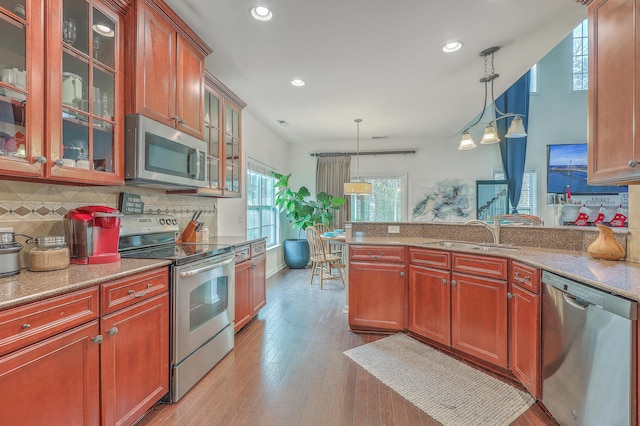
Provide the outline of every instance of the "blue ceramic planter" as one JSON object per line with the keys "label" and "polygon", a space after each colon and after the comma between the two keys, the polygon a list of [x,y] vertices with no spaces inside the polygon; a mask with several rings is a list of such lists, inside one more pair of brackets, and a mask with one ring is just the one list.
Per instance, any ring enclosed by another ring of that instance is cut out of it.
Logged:
{"label": "blue ceramic planter", "polygon": [[284,241],[284,261],[289,268],[296,269],[304,269],[310,260],[310,248],[306,239],[288,239]]}

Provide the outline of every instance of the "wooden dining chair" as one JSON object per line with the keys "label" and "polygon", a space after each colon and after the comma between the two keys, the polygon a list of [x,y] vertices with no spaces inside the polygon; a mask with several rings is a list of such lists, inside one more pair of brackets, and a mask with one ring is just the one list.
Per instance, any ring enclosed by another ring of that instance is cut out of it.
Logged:
{"label": "wooden dining chair", "polygon": [[502,215],[493,216],[498,220],[501,219],[512,223],[516,223],[525,225],[536,226],[542,226],[542,219],[538,216],[523,214],[504,214]]}
{"label": "wooden dining chair", "polygon": [[[318,274],[320,278],[320,289],[323,289],[323,281],[326,279],[340,279],[344,288],[345,284],[344,271],[346,266],[342,261],[342,257],[329,252],[315,227],[308,227],[305,231],[306,237],[310,247],[312,267],[310,280],[310,284],[313,284],[313,279]],[[333,269],[337,270],[338,275],[333,275],[332,272]]]}

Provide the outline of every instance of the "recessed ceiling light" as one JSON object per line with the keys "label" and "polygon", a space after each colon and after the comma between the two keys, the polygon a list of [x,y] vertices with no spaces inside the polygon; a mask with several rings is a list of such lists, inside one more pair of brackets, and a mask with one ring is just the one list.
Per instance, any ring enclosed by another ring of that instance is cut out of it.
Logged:
{"label": "recessed ceiling light", "polygon": [[97,33],[106,37],[113,37],[115,33],[114,32],[109,26],[101,24],[94,24],[93,26],[93,30]]}
{"label": "recessed ceiling light", "polygon": [[293,79],[291,82],[292,85],[298,87],[304,86],[306,83],[304,80],[300,79]]}
{"label": "recessed ceiling light", "polygon": [[284,120],[277,120],[278,123],[282,126],[287,126],[290,124]]}
{"label": "recessed ceiling light", "polygon": [[443,52],[447,53],[451,53],[457,51],[461,49],[463,45],[463,41],[455,41],[447,43],[442,47]]}
{"label": "recessed ceiling light", "polygon": [[267,8],[263,6],[257,6],[251,9],[251,14],[256,20],[265,21],[272,19],[272,12]]}

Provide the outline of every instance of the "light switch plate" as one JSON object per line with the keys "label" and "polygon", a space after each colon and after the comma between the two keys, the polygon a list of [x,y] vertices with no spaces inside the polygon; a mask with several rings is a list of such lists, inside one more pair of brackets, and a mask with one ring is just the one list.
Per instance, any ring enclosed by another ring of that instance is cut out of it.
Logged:
{"label": "light switch plate", "polygon": [[392,233],[396,234],[400,233],[400,227],[397,225],[391,225],[393,226],[388,226],[388,233]]}

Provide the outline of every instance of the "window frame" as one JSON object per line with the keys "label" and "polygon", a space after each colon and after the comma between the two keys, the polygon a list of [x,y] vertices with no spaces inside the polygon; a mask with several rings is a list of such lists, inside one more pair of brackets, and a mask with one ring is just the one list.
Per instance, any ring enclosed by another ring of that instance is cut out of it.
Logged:
{"label": "window frame", "polygon": [[[571,57],[571,90],[574,92],[584,92],[588,90],[589,82],[588,62],[589,60],[589,36],[588,32],[589,28],[588,19],[584,19],[581,23],[576,26],[572,32]],[[581,54],[576,54],[576,41],[580,38],[581,48]],[[579,59],[582,64],[579,74],[576,72],[575,63]],[[576,76],[581,76],[581,83],[579,87],[576,84]],[[585,76],[586,78],[586,87],[585,84]]]}
{"label": "window frame", "polygon": [[[401,222],[406,221],[408,209],[407,173],[368,173],[366,174],[352,175],[350,181],[354,182],[381,179],[396,179],[400,180],[400,191],[401,193],[399,202],[400,204],[400,217],[395,222]],[[351,222],[361,221],[352,216],[354,205],[357,202],[364,203],[365,199],[371,197],[367,195],[363,196],[345,195],[345,197],[350,197],[350,205],[349,218]],[[378,222],[374,221],[374,223],[380,223],[391,222],[389,221],[382,221]],[[368,219],[367,222],[371,222]]]}
{"label": "window frame", "polygon": [[[281,226],[279,209],[275,204],[275,188],[273,188],[273,204],[263,204],[263,179],[271,179],[274,184],[276,180],[271,171],[255,160],[247,160],[245,195],[246,193],[245,211],[247,216],[246,225],[247,238],[254,236],[250,236],[250,231],[259,230],[258,238],[266,237],[266,248],[274,247],[281,244],[280,229]],[[250,204],[250,192],[249,187],[251,182],[250,175],[252,173],[260,177],[260,187],[256,190],[259,197],[259,203],[255,205]],[[265,208],[272,212],[270,215],[273,219],[273,223],[263,224],[263,214],[260,214]],[[257,218],[259,223],[257,227],[250,227],[250,211],[258,210]],[[273,231],[274,241],[270,241],[270,235],[265,235],[263,230],[269,227],[273,227]],[[263,170],[256,170],[250,167],[248,163],[252,163]]]}
{"label": "window frame", "polygon": [[[533,175],[533,179],[529,178],[528,182],[523,177],[523,186],[528,183],[529,188],[526,192],[529,194],[528,199],[528,212],[518,212],[522,214],[530,214],[538,217],[539,204],[538,199],[538,171],[534,169],[525,169],[525,178],[527,174]],[[501,180],[506,179],[503,168],[493,169],[493,175],[495,180]],[[508,209],[511,213],[512,206],[509,200]],[[521,201],[522,199],[522,191],[521,193]]]}

